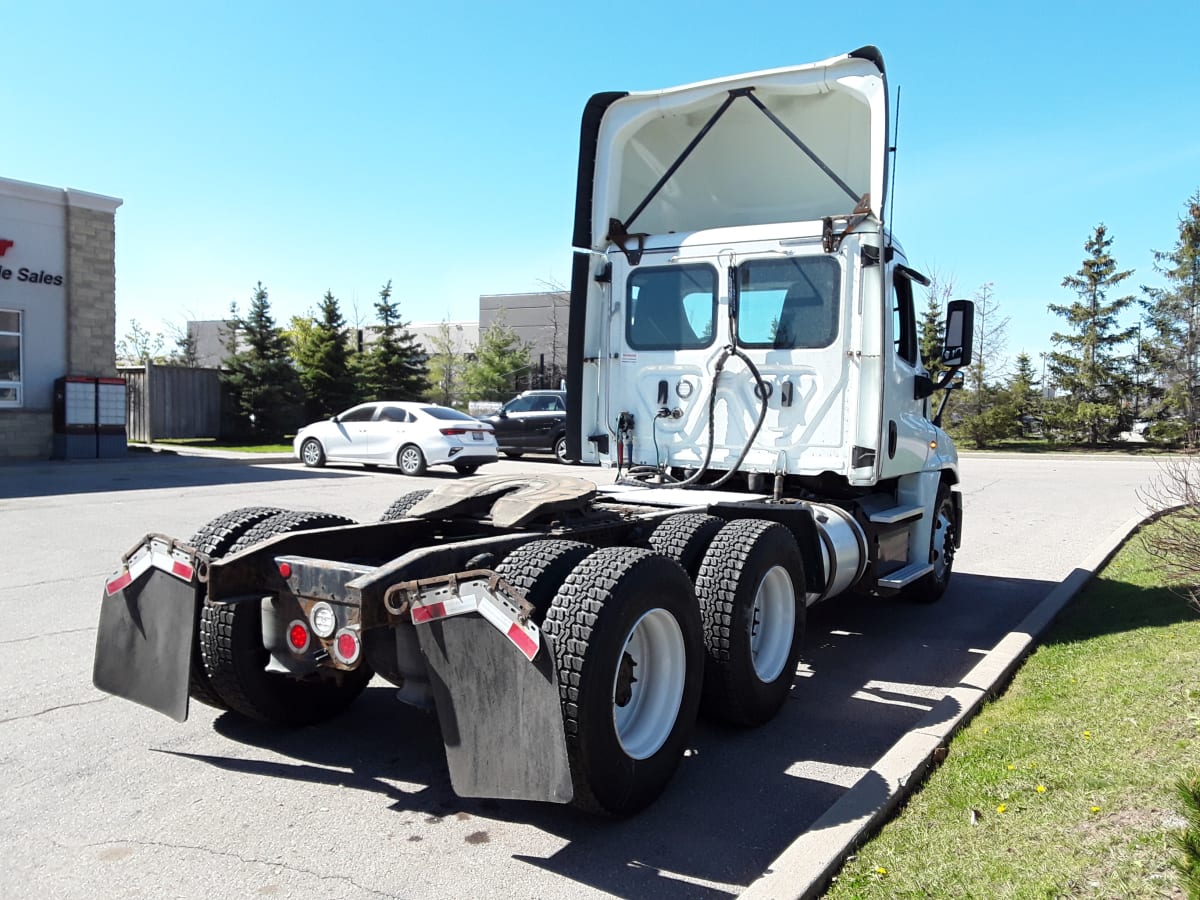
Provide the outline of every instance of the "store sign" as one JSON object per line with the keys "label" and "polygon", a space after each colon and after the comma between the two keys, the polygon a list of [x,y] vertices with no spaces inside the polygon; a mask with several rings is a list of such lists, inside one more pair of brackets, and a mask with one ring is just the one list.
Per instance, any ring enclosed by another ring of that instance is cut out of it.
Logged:
{"label": "store sign", "polygon": [[[0,265],[0,280],[8,281],[13,280],[26,283],[59,286],[63,285],[63,276],[49,273],[44,270],[33,271],[23,266],[16,270]],[[5,256],[8,250],[15,245],[15,241],[8,239],[0,239],[0,257]]]}

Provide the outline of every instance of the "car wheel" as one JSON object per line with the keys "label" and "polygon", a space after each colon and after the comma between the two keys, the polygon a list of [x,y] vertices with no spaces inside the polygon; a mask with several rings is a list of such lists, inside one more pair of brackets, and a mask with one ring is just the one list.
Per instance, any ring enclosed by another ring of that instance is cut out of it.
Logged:
{"label": "car wheel", "polygon": [[478,469],[480,464],[476,463],[466,464],[456,464],[454,467],[457,473],[461,475],[470,475],[475,473]]}
{"label": "car wheel", "polygon": [[505,450],[503,452],[505,456],[512,459],[516,459],[520,458],[524,454],[519,451],[511,451]]}
{"label": "car wheel", "polygon": [[426,472],[426,460],[420,448],[413,444],[406,444],[399,451],[397,457],[397,464],[403,474],[410,476],[420,476]]}
{"label": "car wheel", "polygon": [[559,464],[572,465],[575,461],[567,456],[567,444],[566,435],[561,435],[554,444],[554,454]]}
{"label": "car wheel", "polygon": [[309,438],[302,443],[301,450],[301,458],[304,464],[309,467],[320,467],[324,465],[326,460],[325,454],[319,441],[314,438]]}

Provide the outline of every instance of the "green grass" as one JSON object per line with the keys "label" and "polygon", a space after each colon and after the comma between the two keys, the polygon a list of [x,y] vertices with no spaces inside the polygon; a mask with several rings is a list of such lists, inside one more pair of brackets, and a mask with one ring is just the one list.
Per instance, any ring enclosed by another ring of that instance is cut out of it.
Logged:
{"label": "green grass", "polygon": [[826,896],[833,898],[954,897],[1184,897],[1171,861],[1180,855],[1170,836],[1185,825],[1175,785],[1200,763],[1200,614],[1164,584],[1157,564],[1136,535],[1055,623],[1005,691],[952,740],[945,762],[909,800],[904,809],[843,868]]}
{"label": "green grass", "polygon": [[155,444],[227,450],[236,452],[257,453],[292,453],[292,443],[243,444],[234,442],[224,442],[211,438],[191,438],[189,439],[155,439]]}
{"label": "green grass", "polygon": [[1180,448],[1165,444],[1146,442],[1111,442],[1094,445],[1083,443],[1055,442],[1037,438],[1015,439],[1002,439],[990,442],[984,450],[976,450],[969,438],[959,436],[954,438],[958,450],[985,453],[989,452],[1044,453],[1069,453],[1076,452],[1150,455],[1168,454],[1181,452]]}

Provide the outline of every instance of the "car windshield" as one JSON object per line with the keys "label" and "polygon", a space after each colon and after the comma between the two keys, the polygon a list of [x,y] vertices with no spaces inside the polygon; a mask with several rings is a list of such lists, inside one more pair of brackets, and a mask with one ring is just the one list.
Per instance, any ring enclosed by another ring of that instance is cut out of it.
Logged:
{"label": "car windshield", "polygon": [[433,417],[438,419],[449,420],[463,420],[473,422],[477,421],[475,418],[449,407],[422,407],[420,411]]}

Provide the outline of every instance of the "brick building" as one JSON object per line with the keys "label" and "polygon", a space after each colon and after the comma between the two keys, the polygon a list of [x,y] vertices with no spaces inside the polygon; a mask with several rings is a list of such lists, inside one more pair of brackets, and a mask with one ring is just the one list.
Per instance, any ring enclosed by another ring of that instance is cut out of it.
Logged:
{"label": "brick building", "polygon": [[0,178],[0,457],[48,458],[52,453],[54,429],[54,382],[64,376],[115,377],[115,310],[114,219],[122,200],[77,190],[56,188]]}

